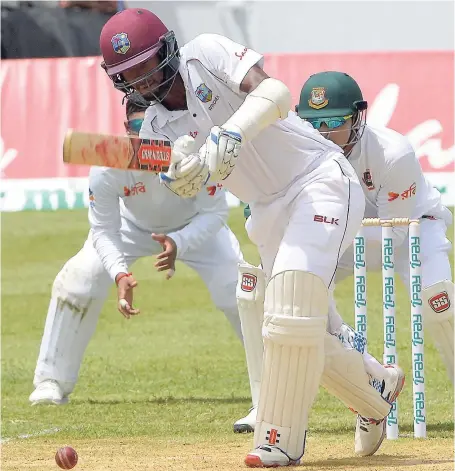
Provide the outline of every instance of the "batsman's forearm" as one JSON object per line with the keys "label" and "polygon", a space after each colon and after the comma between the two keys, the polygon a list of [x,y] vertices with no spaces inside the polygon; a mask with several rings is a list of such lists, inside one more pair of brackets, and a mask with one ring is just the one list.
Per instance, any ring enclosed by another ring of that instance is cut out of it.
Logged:
{"label": "batsman's forearm", "polygon": [[242,140],[246,142],[250,141],[256,137],[261,131],[279,119],[286,118],[291,108],[291,93],[285,84],[280,81],[273,78],[266,78],[253,90],[249,93],[241,106],[229,119],[222,127],[228,130],[232,128],[237,128],[241,131]]}

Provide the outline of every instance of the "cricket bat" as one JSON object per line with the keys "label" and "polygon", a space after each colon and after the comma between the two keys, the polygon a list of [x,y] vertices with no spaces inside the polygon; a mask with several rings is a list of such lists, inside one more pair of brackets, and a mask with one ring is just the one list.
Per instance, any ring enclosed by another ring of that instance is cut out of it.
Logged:
{"label": "cricket bat", "polygon": [[163,140],[144,139],[136,137],[119,136],[80,132],[69,129],[66,134],[63,145],[63,161],[68,164],[98,166],[122,169],[141,170],[155,173],[168,172],[171,162],[171,141]]}

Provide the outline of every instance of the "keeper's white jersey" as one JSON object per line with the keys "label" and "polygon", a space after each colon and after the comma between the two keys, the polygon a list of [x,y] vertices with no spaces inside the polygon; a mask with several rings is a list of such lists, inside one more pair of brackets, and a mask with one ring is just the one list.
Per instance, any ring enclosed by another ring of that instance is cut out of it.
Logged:
{"label": "keeper's white jersey", "polygon": [[[244,202],[266,202],[281,196],[292,183],[319,165],[321,161],[330,157],[330,153],[342,151],[339,147],[325,139],[308,124],[302,121],[291,111],[287,119],[278,121],[265,129],[249,143],[243,145],[234,171],[222,184]],[[264,58],[256,52],[225,37],[213,34],[202,34],[182,47],[179,70],[185,85],[189,115],[193,122],[190,130],[196,137],[198,148],[203,145],[213,126],[224,124],[240,106],[247,95],[240,91],[240,85],[249,70],[256,64],[262,67]],[[155,127],[155,131],[159,130],[160,121],[165,120],[162,116],[168,113],[160,103],[148,108],[146,115],[147,127]],[[142,136],[149,137],[145,128]]]}
{"label": "keeper's white jersey", "polygon": [[[355,170],[364,190],[366,200],[365,217],[378,217],[382,219],[398,218],[419,218],[425,215],[443,219],[449,226],[452,221],[452,213],[442,205],[440,193],[424,176],[419,162],[411,145],[406,137],[389,128],[376,128],[366,125],[361,139],[354,147],[349,157],[349,161]],[[402,242],[407,233],[407,227],[395,227],[393,231],[398,242]]]}

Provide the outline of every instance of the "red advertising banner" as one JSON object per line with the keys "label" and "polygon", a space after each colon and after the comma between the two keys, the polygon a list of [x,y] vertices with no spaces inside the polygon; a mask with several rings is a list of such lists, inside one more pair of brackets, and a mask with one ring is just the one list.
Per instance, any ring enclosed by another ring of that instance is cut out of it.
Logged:
{"label": "red advertising banner", "polygon": [[[40,59],[2,61],[0,80],[2,94],[1,113],[0,170],[4,185],[11,188],[19,181],[37,189],[40,179],[48,180],[59,178],[67,181],[73,177],[85,177],[88,173],[88,167],[66,166],[62,161],[62,141],[67,128],[111,134],[123,134],[124,110],[121,93],[115,90],[101,67],[99,57],[86,58]],[[453,176],[455,156],[454,139],[454,55],[449,52],[387,52],[383,53],[346,53],[266,55],[265,69],[271,75],[284,81],[290,88],[296,104],[302,83],[312,74],[324,70],[346,71],[356,79],[369,103],[368,122],[373,125],[388,126],[408,136],[415,149],[424,170],[436,185],[450,194],[451,205],[455,203]]]}
{"label": "red advertising banner", "polygon": [[2,61],[1,76],[1,127],[2,150],[1,165],[2,177],[17,179],[86,176],[89,168],[65,165],[62,161],[62,150],[63,138],[68,128],[72,128],[84,131],[113,134],[124,134],[123,122],[125,113],[122,104],[122,94],[114,89],[107,76],[100,66],[101,58],[30,59]]}
{"label": "red advertising banner", "polygon": [[311,74],[327,70],[344,71],[356,79],[369,105],[367,120],[369,124],[389,127],[407,136],[415,149],[424,172],[453,172],[455,159],[454,136],[454,54],[450,52],[417,52],[411,52],[301,54],[267,56],[266,69],[269,74],[284,81],[290,88],[297,103],[302,85]]}

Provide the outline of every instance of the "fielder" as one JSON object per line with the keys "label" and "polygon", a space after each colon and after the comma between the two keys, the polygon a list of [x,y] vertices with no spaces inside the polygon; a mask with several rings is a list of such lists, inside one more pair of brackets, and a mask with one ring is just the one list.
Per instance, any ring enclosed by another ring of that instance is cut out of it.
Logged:
{"label": "fielder", "polygon": [[[91,169],[89,178],[90,192],[89,218],[91,229],[82,250],[67,262],[55,279],[34,379],[35,389],[29,397],[32,404],[49,403],[58,405],[67,403],[69,395],[74,389],[85,350],[95,330],[97,321],[111,285],[115,282],[118,288],[118,309],[127,318],[140,312],[133,307],[131,287],[137,284],[130,271],[132,264],[140,257],[156,255],[156,270],[167,272],[167,278],[173,275],[176,259],[194,269],[204,281],[216,306],[224,313],[240,339],[242,338],[235,294],[237,279],[237,265],[243,258],[237,239],[227,226],[228,208],[224,190],[215,187],[204,189],[195,198],[181,199],[161,184],[157,175],[138,171],[125,171],[98,167]],[[145,111],[130,100],[127,104],[127,133],[134,135],[140,131]],[[186,116],[172,117],[174,126],[183,134],[188,131],[188,120]]]}
{"label": "fielder", "polygon": [[[386,219],[397,217],[419,219],[421,228],[422,298],[425,325],[433,340],[446,367],[450,380],[454,382],[454,288],[449,257],[451,245],[446,236],[447,227],[452,224],[452,212],[441,204],[441,195],[425,177],[414,151],[406,137],[388,128],[375,128],[366,124],[367,104],[358,85],[353,78],[343,72],[320,72],[310,77],[303,86],[297,110],[299,117],[311,124],[325,136],[341,147],[360,180],[366,200],[364,217]],[[409,288],[409,259],[407,238],[408,226],[394,227],[395,268],[404,284]],[[368,270],[381,270],[381,227],[365,227],[364,231],[367,241],[366,256]],[[335,278],[338,282],[353,273],[353,247],[349,246],[340,259]],[[369,432],[362,435],[363,442],[355,445],[361,455],[375,439],[380,432],[375,424],[366,424]],[[329,325],[332,332],[338,329],[342,322],[332,296],[329,306]],[[366,357],[367,371],[372,375],[377,369],[376,360]],[[363,420],[360,416],[356,425],[358,429]]]}
{"label": "fielder", "polygon": [[[252,316],[257,316],[250,334],[259,336],[257,352],[262,352],[261,326],[264,339],[264,361],[253,449],[244,460],[249,467],[286,466],[299,463],[304,452],[309,413],[322,380],[346,404],[373,420],[382,420],[391,410],[390,400],[400,392],[403,379],[399,368],[384,369],[381,392],[370,384],[361,353],[344,345],[336,336],[326,334],[329,293],[339,258],[352,242],[360,226],[364,211],[363,193],[355,173],[336,145],[325,139],[308,124],[303,122],[290,110],[291,97],[286,85],[263,72],[263,56],[220,35],[200,35],[179,49],[174,35],[152,12],[132,7],[112,17],[101,31],[100,43],[105,69],[115,87],[127,95],[137,90],[149,105],[141,135],[181,136],[175,142],[172,154],[174,165],[160,179],[174,192],[186,198],[196,194],[208,178],[215,184],[220,182],[238,198],[251,204],[253,217],[248,237],[257,245],[264,268],[262,299]],[[245,289],[251,292],[260,277],[245,279]],[[174,125],[174,121],[184,115],[188,120],[187,130]],[[244,326],[244,334],[250,335],[249,328]]]}

